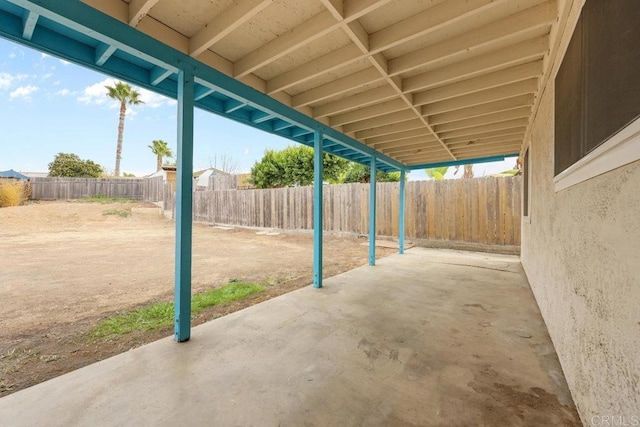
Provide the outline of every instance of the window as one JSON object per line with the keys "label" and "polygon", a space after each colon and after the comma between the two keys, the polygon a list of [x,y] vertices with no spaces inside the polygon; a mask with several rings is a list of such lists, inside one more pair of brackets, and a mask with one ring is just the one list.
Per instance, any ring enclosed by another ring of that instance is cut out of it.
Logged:
{"label": "window", "polygon": [[[640,3],[636,0],[588,0],[585,4],[555,79],[555,176],[560,176],[593,162],[596,156],[590,154],[602,155],[622,143],[640,144],[640,140],[634,142],[629,133],[621,132],[640,121],[640,63]],[[600,161],[598,170],[591,174],[583,172],[585,179],[623,165],[610,159],[605,162]],[[627,163],[640,158],[640,145],[634,145],[637,157],[619,156]],[[616,135],[624,135],[624,141],[616,140]]]}

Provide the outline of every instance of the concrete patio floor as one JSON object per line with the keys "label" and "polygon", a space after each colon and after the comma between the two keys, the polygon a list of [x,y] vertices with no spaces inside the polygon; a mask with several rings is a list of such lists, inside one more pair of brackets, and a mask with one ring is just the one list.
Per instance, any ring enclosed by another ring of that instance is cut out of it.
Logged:
{"label": "concrete patio floor", "polygon": [[324,289],[304,288],[194,328],[191,341],[180,345],[166,338],[0,399],[0,426],[90,425],[276,426],[553,425],[580,425],[555,353],[517,257],[446,250],[414,248],[403,254],[380,259],[376,267],[362,267],[326,280]]}

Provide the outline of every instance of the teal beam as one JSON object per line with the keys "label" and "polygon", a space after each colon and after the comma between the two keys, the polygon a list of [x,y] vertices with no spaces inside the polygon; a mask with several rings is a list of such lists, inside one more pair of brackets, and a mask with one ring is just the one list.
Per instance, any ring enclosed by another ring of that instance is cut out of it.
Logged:
{"label": "teal beam", "polygon": [[322,288],[323,246],[323,134],[319,131],[314,132],[314,200],[313,204],[314,214],[314,277],[313,284],[314,288]]}
{"label": "teal beam", "polygon": [[294,124],[288,122],[280,119],[275,119],[272,123],[272,127],[273,131],[279,131],[284,130],[290,128],[294,126]]}
{"label": "teal beam", "polygon": [[517,153],[510,154],[500,155],[495,156],[483,157],[468,159],[461,160],[422,164],[409,166],[409,169],[413,170],[420,169],[441,167],[450,166],[457,166],[469,164],[488,163],[486,162],[502,161],[508,157],[517,157],[520,155]]}
{"label": "teal beam", "polygon": [[376,157],[372,156],[370,160],[370,197],[369,208],[370,212],[369,219],[369,266],[375,266],[375,255],[376,233]]}
{"label": "teal beam", "polygon": [[215,90],[204,86],[198,86],[195,91],[195,101],[199,101],[205,98],[215,92]]}
{"label": "teal beam", "polygon": [[116,50],[116,47],[108,44],[101,43],[96,47],[95,58],[95,63],[98,67],[104,65],[107,60],[111,57]]}
{"label": "teal beam", "polygon": [[150,83],[152,86],[156,86],[169,77],[174,72],[160,67],[153,67],[150,72]]}
{"label": "teal beam", "polygon": [[399,253],[404,255],[405,239],[405,177],[406,173],[404,169],[400,170],[399,207]]}
{"label": "teal beam", "polygon": [[303,128],[297,128],[292,131],[292,137],[298,137],[306,135],[313,132]]}
{"label": "teal beam", "polygon": [[263,111],[256,111],[252,113],[250,118],[251,122],[257,124],[265,122],[272,119],[274,116],[269,113],[267,113]]}
{"label": "teal beam", "polygon": [[176,342],[188,341],[190,337],[192,244],[193,161],[194,111],[194,75],[188,71],[179,71],[178,76],[178,135],[177,142],[177,179],[175,257],[175,322],[174,329]]}
{"label": "teal beam", "polygon": [[32,11],[29,11],[23,21],[23,32],[22,37],[27,40],[31,40],[34,31],[39,17],[39,14]]}
{"label": "teal beam", "polygon": [[228,114],[238,110],[241,109],[246,106],[246,103],[241,102],[234,99],[230,99],[225,102],[224,103],[224,112]]}

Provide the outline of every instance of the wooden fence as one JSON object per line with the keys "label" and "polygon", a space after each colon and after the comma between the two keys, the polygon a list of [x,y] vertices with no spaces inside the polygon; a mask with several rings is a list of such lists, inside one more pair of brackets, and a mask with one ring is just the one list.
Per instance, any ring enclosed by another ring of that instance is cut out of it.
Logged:
{"label": "wooden fence", "polygon": [[[406,237],[436,241],[450,241],[486,245],[520,246],[520,177],[491,177],[487,178],[406,182]],[[194,193],[194,220],[202,222],[246,226],[287,229],[313,229],[313,187],[293,187],[281,189],[200,191]],[[324,229],[328,231],[361,234],[368,234],[369,184],[343,184],[324,186]],[[377,236],[398,236],[399,192],[399,183],[382,183],[377,185]],[[175,195],[170,189],[165,189],[165,209],[171,211],[175,208]]]}
{"label": "wooden fence", "polygon": [[[414,239],[487,245],[520,246],[520,199],[521,177],[489,177],[485,178],[433,181],[415,181],[406,183],[406,236]],[[293,187],[289,188],[270,189],[194,191],[194,220],[203,222],[255,227],[287,229],[313,229],[313,187]],[[32,199],[79,199],[99,195],[137,199],[163,203],[165,211],[175,212],[175,193],[170,184],[164,183],[162,177],[147,179],[32,178]],[[333,232],[360,234],[368,234],[369,184],[324,185],[324,229]],[[382,183],[377,185],[377,236],[398,236],[399,183]],[[228,183],[218,181],[222,187],[235,185],[230,178]]]}
{"label": "wooden fence", "polygon": [[[143,191],[143,200],[151,202],[158,202],[164,200],[164,192],[165,182],[163,176],[156,176],[158,177],[148,178],[144,180]],[[169,186],[172,184],[168,184]]]}
{"label": "wooden fence", "polygon": [[145,185],[145,179],[139,178],[107,178],[103,179],[89,178],[69,178],[48,177],[44,178],[31,178],[31,199],[40,200],[79,199],[101,195],[111,197],[138,199],[143,199],[143,189]]}

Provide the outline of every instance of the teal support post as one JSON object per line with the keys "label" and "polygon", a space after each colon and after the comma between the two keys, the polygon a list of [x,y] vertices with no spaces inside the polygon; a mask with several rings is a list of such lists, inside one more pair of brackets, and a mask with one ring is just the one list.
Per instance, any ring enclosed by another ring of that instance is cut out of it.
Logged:
{"label": "teal support post", "polygon": [[191,72],[180,71],[178,75],[178,100],[177,171],[176,218],[175,257],[175,341],[180,342],[188,341],[190,337],[191,295],[192,243],[193,156],[194,114],[194,77]]}
{"label": "teal support post", "polygon": [[370,200],[369,207],[370,211],[369,222],[369,266],[375,266],[375,255],[376,233],[376,162],[376,157],[371,155],[370,166]]}
{"label": "teal support post", "polygon": [[314,201],[313,203],[314,211],[314,277],[313,284],[314,288],[322,288],[323,246],[323,134],[319,131],[314,132]]}
{"label": "teal support post", "polygon": [[404,169],[401,169],[400,173],[399,204],[399,254],[404,254],[405,238],[405,176],[406,174]]}

